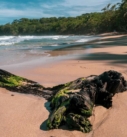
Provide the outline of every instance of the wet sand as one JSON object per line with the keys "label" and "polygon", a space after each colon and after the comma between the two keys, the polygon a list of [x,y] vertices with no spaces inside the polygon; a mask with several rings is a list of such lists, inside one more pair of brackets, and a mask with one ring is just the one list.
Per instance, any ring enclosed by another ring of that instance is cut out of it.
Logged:
{"label": "wet sand", "polygon": [[[89,134],[85,134],[77,131],[71,131],[63,129],[54,130],[46,131],[45,125],[45,121],[48,117],[49,112],[48,108],[48,104],[45,99],[36,96],[14,93],[13,93],[1,88],[0,91],[0,135],[2,137],[41,137],[39,136],[50,137],[52,136],[57,137],[100,137],[104,136],[105,137],[126,137],[127,135],[126,124],[127,126],[127,100],[126,102],[127,96],[127,92],[118,94],[114,96],[113,101],[113,108],[107,109],[101,106],[95,107],[91,119],[93,126],[93,130]],[[25,69],[20,68],[16,69],[15,68],[11,69],[5,69],[13,73],[27,78],[38,82],[47,87],[52,86],[74,80],[77,78],[87,76],[93,74],[99,74],[105,71],[111,70],[115,70],[121,72],[127,80],[127,45],[126,36],[118,37],[116,38],[106,39],[106,41],[112,41],[114,42],[105,43],[101,44],[93,43],[88,55],[84,55],[78,56],[78,58],[74,60],[66,60],[48,64],[44,65],[39,65]]]}

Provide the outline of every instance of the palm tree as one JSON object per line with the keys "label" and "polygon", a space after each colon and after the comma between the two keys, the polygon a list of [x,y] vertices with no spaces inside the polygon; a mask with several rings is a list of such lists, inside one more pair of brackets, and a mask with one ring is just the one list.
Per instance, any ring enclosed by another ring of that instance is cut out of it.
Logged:
{"label": "palm tree", "polygon": [[111,3],[110,5],[110,2],[107,6],[102,9],[102,11],[104,11],[105,12],[110,10]]}

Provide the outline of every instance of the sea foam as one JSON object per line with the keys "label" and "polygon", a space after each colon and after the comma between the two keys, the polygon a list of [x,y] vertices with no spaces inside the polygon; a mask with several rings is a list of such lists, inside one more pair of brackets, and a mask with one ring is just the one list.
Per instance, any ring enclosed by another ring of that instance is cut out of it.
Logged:
{"label": "sea foam", "polygon": [[25,41],[34,40],[40,40],[49,39],[56,40],[61,39],[65,39],[69,36],[64,36],[60,35],[62,36],[58,35],[54,35],[56,36],[0,36],[0,45],[10,45],[18,43]]}
{"label": "sea foam", "polygon": [[[0,36],[0,56],[1,56],[0,60],[0,64],[1,66],[6,65],[11,65],[23,62],[27,62],[35,60],[42,60],[46,59],[46,61],[49,55],[51,59],[52,58],[54,58],[50,56],[50,51],[55,50],[60,50],[69,47],[69,48],[77,45],[80,43],[82,44],[97,38],[97,37],[92,36],[76,35],[54,35],[46,36],[48,35],[42,36],[26,35],[28,36]],[[70,53],[65,55],[63,54],[61,54],[62,58],[67,58],[68,55],[70,58],[69,54],[72,54],[72,52]],[[89,52],[90,49],[87,49],[86,52]],[[83,53],[85,51],[84,49]],[[69,49],[72,50],[74,49]]]}

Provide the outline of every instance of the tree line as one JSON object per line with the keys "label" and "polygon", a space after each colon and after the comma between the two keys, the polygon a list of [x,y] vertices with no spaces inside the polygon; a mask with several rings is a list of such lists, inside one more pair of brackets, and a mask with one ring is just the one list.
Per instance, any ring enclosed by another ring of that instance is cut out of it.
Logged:
{"label": "tree line", "polygon": [[105,7],[102,10],[102,12],[86,13],[76,17],[61,17],[55,18],[57,17],[46,18],[34,19],[22,18],[18,20],[14,20],[12,23],[8,23],[4,25],[0,25],[0,35],[43,35],[62,34],[95,34],[99,33],[115,31],[122,32],[127,32],[127,0],[122,0],[122,2],[114,5],[109,4]]}

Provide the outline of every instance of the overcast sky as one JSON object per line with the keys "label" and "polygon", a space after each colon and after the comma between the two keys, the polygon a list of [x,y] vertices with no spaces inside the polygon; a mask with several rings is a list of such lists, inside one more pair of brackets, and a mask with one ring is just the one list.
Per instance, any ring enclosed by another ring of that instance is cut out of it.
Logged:
{"label": "overcast sky", "polygon": [[11,22],[15,19],[26,18],[34,18],[51,17],[55,17],[66,16],[64,17],[73,16],[77,16],[86,13],[94,12],[98,12],[108,4],[110,4],[108,3],[114,4],[122,1],[120,0],[0,0],[0,24],[4,24],[10,22]]}

